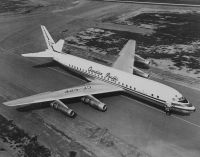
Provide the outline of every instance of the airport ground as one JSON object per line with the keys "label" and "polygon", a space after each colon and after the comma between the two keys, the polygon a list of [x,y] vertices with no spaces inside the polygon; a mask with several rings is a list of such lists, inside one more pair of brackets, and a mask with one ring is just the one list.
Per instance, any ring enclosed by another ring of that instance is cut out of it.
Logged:
{"label": "airport ground", "polygon": [[[77,153],[76,156],[145,156],[166,157],[170,156],[177,157],[187,157],[185,156],[198,157],[200,154],[200,133],[199,90],[192,88],[186,83],[178,83],[171,78],[167,81],[157,76],[155,79],[171,86],[182,92],[196,107],[197,111],[190,115],[176,115],[166,116],[163,111],[147,103],[121,94],[100,98],[100,100],[108,105],[108,110],[104,113],[96,110],[78,101],[69,103],[69,107],[73,109],[78,115],[75,119],[68,118],[50,108],[44,108],[24,112],[11,109],[1,105],[0,108],[0,114],[13,122],[18,127],[22,129],[31,136],[36,136],[39,143],[49,149],[52,156],[73,156],[73,151]],[[86,28],[101,25],[94,19],[104,14],[118,11],[121,12],[128,6],[132,9],[139,9],[143,7],[157,7],[159,6],[120,4],[88,1],[82,0],[79,4],[75,5],[71,2],[61,5],[43,7],[35,11],[28,14],[2,14],[0,17],[0,37],[0,90],[1,102],[46,91],[67,88],[79,84],[83,84],[84,81],[61,68],[56,64],[45,65],[44,63],[49,63],[50,60],[24,58],[19,54],[40,51],[45,49],[45,45],[40,28],[40,24],[46,25],[52,35],[56,40],[67,34],[74,34]],[[0,151],[1,155],[12,156],[17,156],[16,149],[12,149],[11,144],[1,141],[0,145],[5,151]]]}

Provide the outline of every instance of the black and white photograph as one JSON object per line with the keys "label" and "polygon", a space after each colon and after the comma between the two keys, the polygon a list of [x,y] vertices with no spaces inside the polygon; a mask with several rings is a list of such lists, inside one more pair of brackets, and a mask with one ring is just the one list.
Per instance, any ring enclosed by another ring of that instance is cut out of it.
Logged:
{"label": "black and white photograph", "polygon": [[200,0],[0,0],[0,157],[200,157]]}

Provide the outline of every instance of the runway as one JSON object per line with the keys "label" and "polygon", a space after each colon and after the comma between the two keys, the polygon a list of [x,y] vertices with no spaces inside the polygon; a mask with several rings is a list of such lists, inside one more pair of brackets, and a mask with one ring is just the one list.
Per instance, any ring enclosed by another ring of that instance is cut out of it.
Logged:
{"label": "runway", "polygon": [[[108,105],[108,110],[105,112],[100,112],[80,102],[76,102],[68,105],[78,114],[78,118],[82,118],[87,121],[96,124],[102,128],[106,128],[114,135],[118,137],[123,141],[140,149],[155,157],[188,157],[200,157],[200,106],[199,91],[182,86],[167,82],[162,82],[175,88],[185,95],[195,106],[197,108],[196,112],[189,116],[177,115],[168,116],[161,110],[150,105],[123,95],[116,95],[109,97],[101,98],[100,100]],[[86,82],[57,67],[53,66],[42,66],[43,63],[48,63],[50,60],[27,58],[20,56],[21,53],[25,53],[39,51],[45,48],[45,44],[42,38],[41,32],[38,26],[41,21],[45,18],[50,30],[54,29],[58,30],[57,25],[61,24],[61,28],[70,18],[69,13],[66,17],[56,16],[57,24],[51,24],[51,22],[56,20],[51,18],[46,19],[45,15],[41,16],[39,20],[35,18],[31,21],[27,19],[26,24],[22,25],[22,22],[17,23],[13,22],[14,25],[11,26],[9,21],[0,31],[2,35],[0,54],[0,95],[3,100],[9,100],[42,92],[53,90],[57,90],[82,84]],[[55,111],[51,109],[43,109],[41,110],[35,110],[33,113],[44,116],[47,119],[56,121],[56,117],[61,120],[65,121],[63,117],[59,116],[60,113],[54,113]],[[15,121],[21,121],[32,113],[26,113],[9,110],[5,114],[13,113],[12,117],[19,118]],[[7,34],[4,33],[8,24],[9,24],[11,32]],[[6,108],[1,106],[1,107],[5,112]],[[62,125],[62,121],[60,122],[60,126],[67,127]],[[57,38],[56,34],[52,34]],[[65,21],[60,19],[65,18]]]}

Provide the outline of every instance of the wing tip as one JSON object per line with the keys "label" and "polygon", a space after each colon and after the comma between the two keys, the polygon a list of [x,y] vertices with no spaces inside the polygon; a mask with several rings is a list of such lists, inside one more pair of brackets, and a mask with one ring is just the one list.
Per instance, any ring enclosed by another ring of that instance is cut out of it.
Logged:
{"label": "wing tip", "polygon": [[9,107],[15,107],[15,105],[13,105],[11,101],[6,101],[8,102],[3,102],[2,104]]}
{"label": "wing tip", "polygon": [[127,42],[130,43],[136,44],[136,40],[131,39]]}

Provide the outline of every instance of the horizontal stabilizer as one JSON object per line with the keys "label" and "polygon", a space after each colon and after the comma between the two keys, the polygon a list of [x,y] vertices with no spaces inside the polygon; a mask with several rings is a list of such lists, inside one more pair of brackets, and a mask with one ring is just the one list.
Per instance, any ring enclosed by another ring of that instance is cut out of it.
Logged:
{"label": "horizontal stabilizer", "polygon": [[60,39],[57,43],[53,45],[54,50],[60,52],[62,51],[64,44],[64,40],[62,39]]}
{"label": "horizontal stabilizer", "polygon": [[22,54],[22,56],[27,57],[35,57],[48,58],[53,58],[53,53],[48,50],[45,51],[33,53]]}

